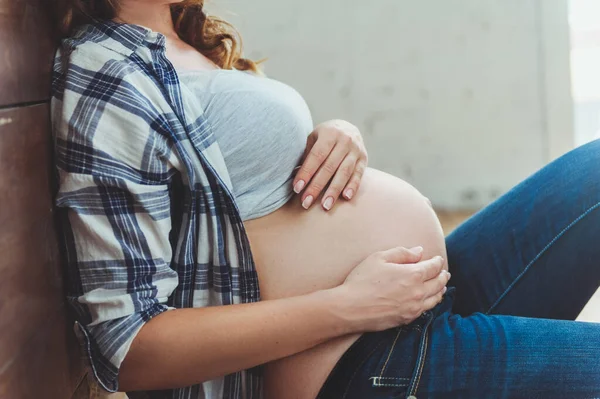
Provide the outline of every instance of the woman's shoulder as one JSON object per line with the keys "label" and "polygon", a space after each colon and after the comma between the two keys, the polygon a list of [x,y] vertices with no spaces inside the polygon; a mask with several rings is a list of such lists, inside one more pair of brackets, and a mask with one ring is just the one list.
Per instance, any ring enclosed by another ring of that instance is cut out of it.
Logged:
{"label": "woman's shoulder", "polygon": [[117,75],[122,78],[133,72],[142,72],[144,68],[145,53],[150,53],[148,37],[150,33],[148,29],[134,25],[118,24],[108,21],[85,24],[75,30],[71,35],[62,39],[56,53],[54,68],[54,73],[65,74],[70,68],[82,71],[100,72],[108,76]]}
{"label": "woman's shoulder", "polygon": [[[63,39],[56,53],[53,67],[52,96],[54,100],[62,100],[65,95],[80,97],[94,97],[103,102],[115,101],[115,97],[126,97],[141,104],[149,101],[159,109],[170,109],[151,72],[153,58],[146,41],[144,32],[133,30],[127,27],[119,28],[124,30],[109,29],[105,26],[84,25],[72,36]],[[121,35],[128,38],[122,40]]]}

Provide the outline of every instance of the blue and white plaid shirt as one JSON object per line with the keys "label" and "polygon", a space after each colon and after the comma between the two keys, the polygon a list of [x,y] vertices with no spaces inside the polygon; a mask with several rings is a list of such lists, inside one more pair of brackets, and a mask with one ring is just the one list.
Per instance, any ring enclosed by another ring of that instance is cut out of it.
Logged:
{"label": "blue and white plaid shirt", "polygon": [[[71,38],[64,40],[56,56],[53,79],[52,112],[59,185],[57,204],[64,236],[64,249],[68,270],[68,298],[76,313],[76,329],[98,382],[108,391],[118,391],[118,370],[134,338],[145,323],[155,316],[172,308],[206,307],[259,301],[258,281],[246,234],[232,195],[231,184],[222,154],[194,96],[180,86],[176,72],[166,57],[164,36],[139,26],[104,21],[84,26]],[[160,398],[259,398],[261,394],[260,372],[257,368],[191,387],[159,393]]]}

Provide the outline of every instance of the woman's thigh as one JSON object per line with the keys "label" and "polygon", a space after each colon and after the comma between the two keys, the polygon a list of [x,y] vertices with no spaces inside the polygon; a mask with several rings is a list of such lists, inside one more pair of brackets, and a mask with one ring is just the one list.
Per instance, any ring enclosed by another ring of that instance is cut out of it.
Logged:
{"label": "woman's thigh", "polygon": [[510,316],[491,316],[477,313],[467,317],[446,314],[436,319],[431,326],[429,341],[431,342],[415,397],[421,398],[481,398],[539,399],[567,398],[591,399],[600,397],[600,324],[560,320],[526,318]]}
{"label": "woman's thigh", "polygon": [[451,313],[453,289],[441,305],[410,325],[379,333],[365,334],[344,356],[332,373],[320,394],[319,399],[402,399],[411,397],[433,399],[478,399],[482,398],[513,399],[560,399],[564,398],[589,399],[600,397],[600,324],[558,320],[528,318],[477,313],[464,317]]}
{"label": "woman's thigh", "polygon": [[596,141],[572,151],[539,171],[467,221],[449,236],[446,241],[452,278],[449,284],[458,288],[454,311],[464,316],[477,312],[555,319],[575,319],[600,284],[600,141]]}

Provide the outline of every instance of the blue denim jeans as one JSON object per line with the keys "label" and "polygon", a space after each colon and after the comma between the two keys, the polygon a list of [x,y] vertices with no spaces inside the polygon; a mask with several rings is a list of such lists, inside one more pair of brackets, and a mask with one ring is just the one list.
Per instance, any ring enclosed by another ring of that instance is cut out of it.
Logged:
{"label": "blue denim jeans", "polygon": [[448,257],[452,276],[450,287],[441,304],[411,324],[382,332],[365,334],[342,357],[320,392],[319,399],[457,398],[466,399],[506,398],[549,399],[555,398],[588,399],[600,398],[600,324],[573,321],[600,285],[600,141],[596,141],[573,151],[547,166],[470,219],[447,238]]}

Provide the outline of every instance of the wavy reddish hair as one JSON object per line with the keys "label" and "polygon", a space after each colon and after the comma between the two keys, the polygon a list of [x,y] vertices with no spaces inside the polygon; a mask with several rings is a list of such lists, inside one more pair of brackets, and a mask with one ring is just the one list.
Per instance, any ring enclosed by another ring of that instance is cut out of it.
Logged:
{"label": "wavy reddish hair", "polygon": [[[237,30],[229,23],[216,17],[207,15],[204,9],[204,0],[186,0],[170,5],[171,13],[176,32],[182,40],[195,48],[221,68],[228,69],[250,70],[258,73],[258,63],[242,57],[242,40]],[[59,31],[62,36],[70,36],[77,27],[95,20],[112,20],[118,15],[119,0],[58,0],[57,16],[59,23]]]}

